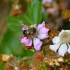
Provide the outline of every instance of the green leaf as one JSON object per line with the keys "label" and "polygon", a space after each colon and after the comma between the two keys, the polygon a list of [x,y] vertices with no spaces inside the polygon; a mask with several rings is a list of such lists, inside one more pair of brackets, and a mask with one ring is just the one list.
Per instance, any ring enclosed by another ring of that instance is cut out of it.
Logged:
{"label": "green leaf", "polygon": [[41,10],[42,6],[41,8],[42,5],[40,1],[38,2],[34,5],[33,12],[34,10],[33,15],[33,19],[35,20],[33,20],[35,24],[39,24],[41,21],[42,15]]}
{"label": "green leaf", "polygon": [[19,17],[16,17],[12,16],[14,17],[11,16],[7,17],[7,19],[8,27],[13,31],[22,31],[21,29],[22,27],[21,28],[21,24],[19,24],[19,22],[23,22],[25,25],[29,26],[33,24],[37,24],[36,25],[40,23],[42,18],[41,7],[42,9],[42,1],[38,0],[32,0],[32,3],[28,3],[28,7],[27,11],[23,16]]}
{"label": "green leaf", "polygon": [[8,16],[7,19],[7,23],[9,28],[13,31],[21,31],[21,26],[20,21],[22,21],[21,17],[12,17]]}
{"label": "green leaf", "polygon": [[7,30],[0,45],[0,54],[4,54],[2,53],[7,54],[12,54],[16,57],[21,58],[25,56],[31,56],[35,53],[33,52],[28,50],[28,51],[24,49],[24,45],[20,43],[20,41],[22,33],[18,32],[16,32],[16,33],[8,29]]}
{"label": "green leaf", "polygon": [[22,33],[18,32],[15,32],[17,33],[10,31],[12,30],[7,29],[7,30],[0,45],[0,53],[11,54],[13,53],[14,55],[16,53],[17,56],[16,50],[17,50],[20,45],[21,48],[20,44],[20,41]]}
{"label": "green leaf", "polygon": [[28,26],[31,24],[27,23],[30,21],[27,16],[22,17],[24,16],[18,17],[16,17],[12,16],[14,17],[8,16],[7,19],[8,28],[9,28],[13,31],[18,32],[16,31],[21,32],[22,31],[21,28],[22,30],[22,25],[20,23],[21,21],[23,25],[25,22],[25,25],[29,25]]}
{"label": "green leaf", "polygon": [[41,13],[42,5],[42,1],[38,0],[32,0],[32,2],[30,3],[28,3],[28,8],[26,14],[23,15],[23,18],[26,19],[22,21],[25,22],[23,21],[28,21],[23,24],[31,24],[29,25],[33,24],[37,24],[36,25],[40,23],[42,18],[42,11]]}

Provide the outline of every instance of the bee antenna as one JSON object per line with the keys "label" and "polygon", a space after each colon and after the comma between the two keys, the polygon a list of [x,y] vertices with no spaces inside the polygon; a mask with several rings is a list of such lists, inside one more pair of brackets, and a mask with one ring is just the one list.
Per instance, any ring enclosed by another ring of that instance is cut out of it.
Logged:
{"label": "bee antenna", "polygon": [[24,26],[24,23],[21,21],[18,23],[22,26]]}

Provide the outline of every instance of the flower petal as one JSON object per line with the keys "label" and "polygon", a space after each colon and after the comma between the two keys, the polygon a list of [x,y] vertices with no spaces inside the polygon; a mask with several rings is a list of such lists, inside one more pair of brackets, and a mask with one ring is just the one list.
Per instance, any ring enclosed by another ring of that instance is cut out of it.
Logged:
{"label": "flower petal", "polygon": [[64,30],[69,33],[70,33],[70,30]]}
{"label": "flower petal", "polygon": [[38,37],[40,39],[44,39],[50,37],[46,34],[39,34]]}
{"label": "flower petal", "polygon": [[49,34],[48,33],[49,29],[45,28],[47,27],[42,27],[41,30],[40,28],[38,32],[42,34],[43,33]]}
{"label": "flower petal", "polygon": [[67,45],[66,44],[62,44],[59,49],[58,51],[59,55],[64,56],[67,51]]}
{"label": "flower petal", "polygon": [[50,3],[54,1],[52,0],[43,0],[42,3],[45,4],[46,2],[50,2]]}
{"label": "flower petal", "polygon": [[27,39],[29,40],[24,44],[27,46],[32,46],[32,40],[31,39]]}
{"label": "flower petal", "polygon": [[23,37],[22,39],[21,37],[21,43],[23,43],[27,42],[27,37]]}
{"label": "flower petal", "polygon": [[34,40],[33,41],[35,50],[40,50],[42,45],[42,43],[38,38],[34,38]]}
{"label": "flower petal", "polygon": [[22,28],[22,30],[27,30],[27,26],[25,24]]}
{"label": "flower petal", "polygon": [[38,30],[39,30],[43,27],[45,27],[45,22],[43,21],[42,23],[38,25]]}
{"label": "flower petal", "polygon": [[59,34],[60,37],[62,33],[66,31],[64,30],[62,30]]}
{"label": "flower petal", "polygon": [[55,36],[52,41],[53,41],[54,45],[55,44],[60,42],[60,37],[56,36]]}
{"label": "flower petal", "polygon": [[50,49],[54,51],[55,52],[56,52],[60,45],[58,44],[53,44],[55,45],[50,45]]}
{"label": "flower petal", "polygon": [[60,37],[63,32],[67,32],[70,33],[70,30],[62,30],[59,34]]}
{"label": "flower petal", "polygon": [[69,46],[68,51],[69,55],[70,53],[70,45],[67,46]]}
{"label": "flower petal", "polygon": [[21,38],[21,43],[24,43],[26,47],[27,46],[32,46],[32,40],[31,39],[27,39],[27,37],[23,37],[25,38]]}

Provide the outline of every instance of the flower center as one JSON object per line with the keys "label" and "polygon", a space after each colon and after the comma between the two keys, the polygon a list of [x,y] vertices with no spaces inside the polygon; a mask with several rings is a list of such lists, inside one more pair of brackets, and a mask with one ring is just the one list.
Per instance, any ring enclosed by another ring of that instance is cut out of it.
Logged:
{"label": "flower center", "polygon": [[64,43],[69,43],[70,41],[70,34],[67,32],[63,32],[60,37],[61,42]]}

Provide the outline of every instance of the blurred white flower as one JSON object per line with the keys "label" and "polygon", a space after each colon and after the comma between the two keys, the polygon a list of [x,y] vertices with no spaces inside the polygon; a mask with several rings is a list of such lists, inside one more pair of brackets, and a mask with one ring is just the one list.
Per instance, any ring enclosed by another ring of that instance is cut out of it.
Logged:
{"label": "blurred white flower", "polygon": [[60,56],[64,56],[67,52],[70,54],[70,43],[69,45],[70,41],[70,30],[62,30],[59,34],[58,36],[54,37],[52,41],[53,41],[54,44],[52,45],[50,45],[50,49],[56,52],[58,51],[58,53]]}

